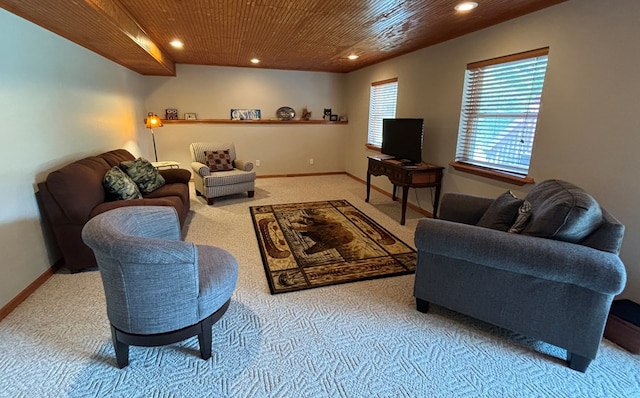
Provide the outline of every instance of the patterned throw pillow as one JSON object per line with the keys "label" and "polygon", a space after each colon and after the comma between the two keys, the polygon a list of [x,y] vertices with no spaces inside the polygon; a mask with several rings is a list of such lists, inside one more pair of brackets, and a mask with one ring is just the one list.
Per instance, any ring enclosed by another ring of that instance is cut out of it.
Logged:
{"label": "patterned throw pillow", "polygon": [[158,171],[148,160],[142,158],[138,158],[132,161],[125,161],[120,163],[120,166],[124,171],[136,184],[142,193],[149,193],[161,187],[165,184],[164,178],[160,175]]}
{"label": "patterned throw pillow", "polygon": [[143,198],[137,186],[133,180],[117,166],[113,166],[105,175],[103,179],[103,185],[111,200],[126,200]]}
{"label": "patterned throw pillow", "polygon": [[233,167],[228,148],[227,150],[217,151],[205,151],[205,158],[206,164],[212,172],[233,170]]}
{"label": "patterned throw pillow", "polygon": [[507,231],[512,226],[518,215],[518,211],[523,203],[523,199],[518,199],[511,191],[507,191],[497,198],[486,211],[476,225],[482,227],[494,229],[502,231]]}
{"label": "patterned throw pillow", "polygon": [[524,200],[518,211],[518,214],[515,221],[511,227],[509,228],[507,232],[512,233],[521,233],[525,227],[531,215],[532,207],[530,201]]}

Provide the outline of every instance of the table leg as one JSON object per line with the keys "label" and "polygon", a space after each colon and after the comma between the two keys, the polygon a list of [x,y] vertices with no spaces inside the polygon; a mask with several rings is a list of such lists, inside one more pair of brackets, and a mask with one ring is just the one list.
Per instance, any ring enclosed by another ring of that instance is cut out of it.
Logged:
{"label": "table leg", "polygon": [[407,186],[403,186],[402,188],[403,192],[402,199],[402,212],[400,224],[405,226],[406,206],[407,208],[408,193],[409,187]]}
{"label": "table leg", "polygon": [[435,188],[435,197],[433,207],[433,211],[432,218],[434,219],[438,218],[437,213],[439,202],[440,197],[441,185],[442,184],[438,183]]}
{"label": "table leg", "polygon": [[371,175],[370,173],[367,173],[366,192],[366,197],[365,202],[369,202],[370,194]]}
{"label": "table leg", "polygon": [[394,201],[396,201],[397,197],[396,194],[396,190],[397,186],[394,184],[393,183],[392,199]]}

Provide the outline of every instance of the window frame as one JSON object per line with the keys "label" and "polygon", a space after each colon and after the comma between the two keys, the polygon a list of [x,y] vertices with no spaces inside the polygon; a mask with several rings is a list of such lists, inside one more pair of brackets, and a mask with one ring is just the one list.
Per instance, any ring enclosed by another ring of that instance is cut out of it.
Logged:
{"label": "window frame", "polygon": [[[499,168],[493,168],[487,165],[475,164],[469,153],[460,148],[461,144],[468,144],[477,142],[473,137],[469,138],[469,126],[477,126],[472,122],[477,119],[490,120],[491,116],[478,114],[473,116],[473,107],[468,103],[470,87],[477,87],[483,80],[476,74],[477,80],[470,80],[470,71],[477,71],[483,68],[519,61],[534,59],[540,57],[547,57],[544,69],[541,74],[543,79],[539,94],[537,109],[534,113],[536,126],[538,120],[544,81],[547,68],[549,47],[538,49],[472,63],[468,64],[465,73],[464,89],[461,108],[460,121],[456,146],[456,159],[449,164],[457,170],[518,185],[522,185],[534,183],[533,179],[528,175],[530,160],[527,165],[527,174],[506,171]],[[532,133],[528,133],[530,137],[532,150],[536,132],[536,127]],[[505,116],[493,116],[497,121]],[[536,93],[532,88],[527,94]],[[532,117],[528,111],[526,117]],[[507,168],[503,162],[502,168]],[[460,134],[467,134],[463,138]],[[473,103],[477,106],[479,101]]]}
{"label": "window frame", "polygon": [[[398,78],[392,78],[380,81],[372,82],[370,87],[369,110],[367,137],[366,147],[370,149],[380,151],[382,143],[382,119],[387,118],[395,118],[397,110]],[[387,114],[380,114],[383,112],[375,112],[374,108],[376,105],[381,109],[385,104],[381,101],[375,101],[374,95],[381,86],[390,87],[391,83],[395,85],[395,97],[393,100],[393,115]],[[378,135],[381,144],[379,145],[371,139]]]}

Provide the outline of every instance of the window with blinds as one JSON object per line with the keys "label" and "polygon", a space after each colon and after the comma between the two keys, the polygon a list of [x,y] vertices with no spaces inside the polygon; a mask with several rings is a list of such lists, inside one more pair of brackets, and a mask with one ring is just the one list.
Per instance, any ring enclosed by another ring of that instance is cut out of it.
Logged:
{"label": "window with blinds", "polygon": [[375,82],[371,84],[370,95],[369,124],[368,122],[368,146],[379,148],[382,146],[382,120],[385,118],[396,118],[396,108],[398,84],[398,79],[394,78],[383,81]]}
{"label": "window with blinds", "polygon": [[466,163],[517,176],[527,176],[529,168],[547,63],[548,47],[519,54],[468,64],[466,69],[456,154],[456,162]]}

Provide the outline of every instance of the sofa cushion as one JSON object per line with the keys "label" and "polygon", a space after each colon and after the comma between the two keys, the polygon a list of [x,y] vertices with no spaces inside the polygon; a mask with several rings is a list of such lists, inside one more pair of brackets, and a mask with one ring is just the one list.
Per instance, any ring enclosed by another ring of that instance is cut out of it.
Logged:
{"label": "sofa cushion", "polygon": [[125,172],[136,184],[142,193],[149,193],[159,188],[165,184],[165,180],[155,167],[147,160],[142,158],[138,158],[131,161],[125,161],[120,163],[120,166]]}
{"label": "sofa cushion", "polygon": [[231,161],[231,157],[228,149],[225,150],[211,151],[205,151],[205,160],[206,164],[212,172],[221,171],[228,171],[234,169]]}
{"label": "sofa cushion", "polygon": [[594,198],[578,187],[570,183],[559,180],[548,180],[539,184],[529,192],[525,199],[531,203],[532,211],[530,220],[521,234],[578,243],[599,227],[602,222],[601,208]]}
{"label": "sofa cushion", "polygon": [[518,214],[519,209],[523,203],[523,199],[518,199],[511,191],[507,191],[494,200],[492,203],[482,216],[476,225],[482,227],[494,229],[502,231],[507,231],[513,224]]}
{"label": "sofa cushion", "polygon": [[124,172],[119,167],[114,166],[106,173],[103,179],[103,184],[109,200],[119,200],[140,199],[142,196],[135,182]]}
{"label": "sofa cushion", "polygon": [[171,184],[175,183],[188,184],[191,178],[191,173],[189,170],[172,168],[173,169],[159,169],[158,171],[160,175],[164,178],[166,184]]}
{"label": "sofa cushion", "polygon": [[50,173],[45,181],[53,200],[52,204],[66,217],[65,223],[83,224],[88,220],[90,211],[97,205],[105,201],[105,190],[102,183],[105,173],[111,168],[101,157],[89,157],[77,161]]}
{"label": "sofa cushion", "polygon": [[582,245],[587,246],[598,250],[610,252],[618,255],[620,251],[625,231],[625,226],[618,220],[604,209],[601,208],[603,221],[601,225],[592,233],[579,243]]}
{"label": "sofa cushion", "polygon": [[175,196],[180,198],[184,206],[189,207],[189,193],[188,189],[184,189],[184,184],[177,183],[169,184],[168,183],[163,186],[152,192],[143,194],[143,198],[147,199],[156,198],[161,198],[171,196]]}
{"label": "sofa cushion", "polygon": [[103,159],[111,166],[118,166],[121,162],[134,160],[135,158],[131,153],[124,149],[118,149],[106,152],[97,156]]}
{"label": "sofa cushion", "polygon": [[212,175],[204,177],[203,185],[206,187],[216,187],[225,186],[244,183],[251,182],[255,181],[256,175],[254,171],[249,172],[243,171],[237,169],[233,169],[233,170],[222,173],[213,173]]}

